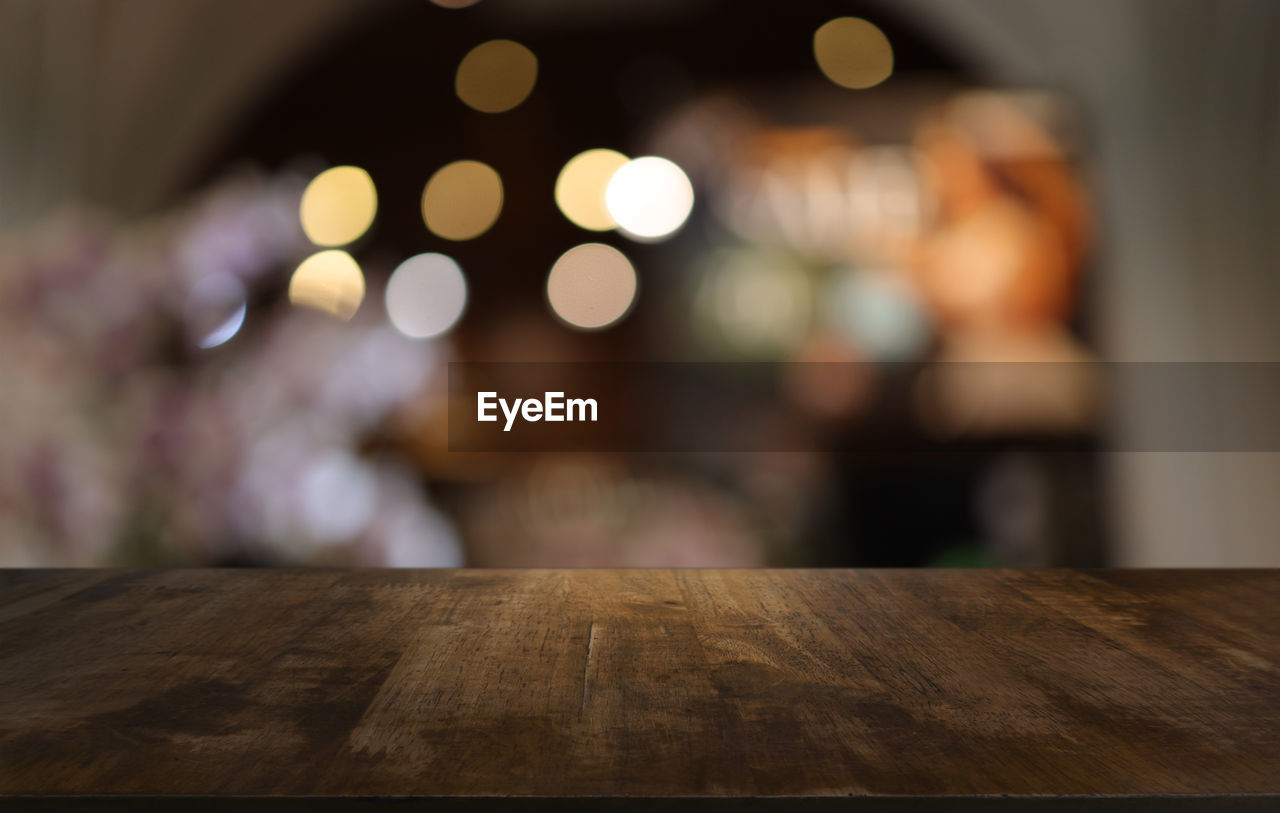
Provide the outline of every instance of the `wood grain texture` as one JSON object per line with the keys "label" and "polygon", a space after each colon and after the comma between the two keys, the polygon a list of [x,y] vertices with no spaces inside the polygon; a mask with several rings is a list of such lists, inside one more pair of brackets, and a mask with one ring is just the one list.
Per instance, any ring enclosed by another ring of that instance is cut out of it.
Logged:
{"label": "wood grain texture", "polygon": [[0,794],[79,794],[606,796],[1126,795],[1280,793],[1280,572],[1262,571],[220,571],[0,571]]}

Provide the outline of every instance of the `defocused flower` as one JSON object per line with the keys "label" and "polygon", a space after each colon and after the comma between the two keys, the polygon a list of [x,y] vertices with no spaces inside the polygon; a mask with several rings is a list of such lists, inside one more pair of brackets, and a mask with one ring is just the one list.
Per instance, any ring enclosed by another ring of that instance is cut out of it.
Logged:
{"label": "defocused flower", "polygon": [[[82,212],[65,213],[0,244],[0,423],[0,565],[99,565],[127,557],[130,562],[315,561],[341,549],[352,563],[457,565],[461,548],[444,518],[433,511],[405,473],[357,453],[364,436],[420,391],[440,366],[438,345],[408,340],[370,313],[345,323],[285,306],[248,309],[256,291],[280,289],[283,270],[307,250],[296,216],[301,185],[292,179],[269,181],[242,178],[214,190],[184,210],[128,228]],[[254,341],[232,341],[243,325]]]}

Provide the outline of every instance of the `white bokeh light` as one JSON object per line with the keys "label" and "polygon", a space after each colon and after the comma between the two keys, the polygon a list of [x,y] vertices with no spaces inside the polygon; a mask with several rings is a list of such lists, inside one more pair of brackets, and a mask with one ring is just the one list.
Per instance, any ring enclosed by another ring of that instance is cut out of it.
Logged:
{"label": "white bokeh light", "polygon": [[662,157],[647,156],[634,159],[625,164],[614,173],[606,188],[605,201],[608,211],[624,234],[638,240],[653,241],[669,237],[682,227],[691,213],[694,201],[694,192],[688,177],[678,165]]}
{"label": "white bokeh light", "polygon": [[223,272],[216,272],[200,278],[193,286],[187,300],[185,314],[188,335],[194,344],[203,349],[213,348],[225,343],[237,334],[244,323],[247,311],[247,296],[244,286],[235,275]]}
{"label": "white bokeh light", "polygon": [[377,502],[377,481],[372,469],[346,450],[333,449],[318,453],[306,466],[297,487],[298,514],[302,527],[310,538],[321,544],[335,544],[349,540],[364,530],[373,519]]}
{"label": "white bokeh light", "polygon": [[414,256],[402,263],[392,274],[387,285],[385,295],[387,313],[394,327],[408,337],[422,339],[437,336],[452,328],[464,311],[467,300],[467,286],[462,271],[456,262],[447,256],[439,253],[427,253]]}

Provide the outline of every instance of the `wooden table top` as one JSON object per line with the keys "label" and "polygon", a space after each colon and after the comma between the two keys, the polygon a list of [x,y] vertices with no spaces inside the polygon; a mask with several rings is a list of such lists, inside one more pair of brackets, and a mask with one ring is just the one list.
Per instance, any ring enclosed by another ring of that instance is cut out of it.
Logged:
{"label": "wooden table top", "polygon": [[712,796],[723,797],[1034,796],[1280,794],[1280,571],[315,571],[0,571],[0,793],[8,795],[423,796]]}

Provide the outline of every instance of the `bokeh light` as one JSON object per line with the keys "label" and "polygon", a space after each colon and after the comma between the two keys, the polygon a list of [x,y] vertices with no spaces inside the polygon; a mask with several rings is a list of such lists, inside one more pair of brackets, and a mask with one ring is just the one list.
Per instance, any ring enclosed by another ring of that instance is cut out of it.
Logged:
{"label": "bokeh light", "polygon": [[856,271],[845,269],[837,272],[823,298],[827,317],[841,336],[872,359],[893,362],[908,361],[924,353],[932,337],[930,321],[916,293],[902,277],[890,271]]}
{"label": "bokeh light", "polygon": [[442,8],[451,9],[457,9],[466,8],[476,4],[480,0],[430,0],[433,4]]}
{"label": "bokeh light", "polygon": [[631,160],[615,171],[606,188],[606,208],[624,234],[640,240],[659,240],[674,234],[688,219],[694,203],[694,192],[688,177],[678,165],[663,157],[647,156]]}
{"label": "bokeh light", "polygon": [[486,164],[471,160],[462,160],[448,164],[437,171],[428,182],[423,192],[422,211],[425,224],[432,233],[449,240],[460,241],[472,239],[484,233],[497,221],[503,205],[503,186],[499,174]]}
{"label": "bokeh light", "polygon": [[353,166],[340,166],[323,171],[311,181],[304,191],[299,209],[302,228],[309,240],[320,246],[333,247],[346,245],[358,239],[368,230],[376,215],[377,197],[375,185],[366,170]]}
{"label": "bokeh light", "polygon": [[613,176],[629,159],[621,153],[610,149],[592,149],[580,153],[565,164],[558,177],[555,188],[555,198],[557,205],[566,218],[583,229],[594,231],[605,231],[615,228],[617,224],[606,205],[606,189]]}
{"label": "bokeh light", "polygon": [[538,68],[537,58],[527,47],[510,40],[492,40],[476,46],[461,61],[456,74],[455,89],[458,96],[466,105],[481,112],[498,113],[513,109],[527,98],[536,83]]}
{"label": "bokeh light", "polygon": [[189,339],[200,348],[209,349],[225,343],[238,333],[244,323],[247,311],[247,294],[244,286],[235,275],[224,272],[214,272],[201,277],[192,287],[183,313]]}
{"label": "bokeh light", "polygon": [[557,316],[571,326],[586,329],[599,329],[618,322],[630,309],[636,297],[637,281],[634,267],[624,254],[611,246],[598,243],[590,243],[577,246],[564,253],[555,263],[548,278],[547,291],[550,306]]}
{"label": "bokeh light", "polygon": [[306,463],[296,487],[298,517],[308,537],[321,545],[341,543],[364,531],[374,518],[378,500],[378,483],[373,469],[345,448],[321,451]]}
{"label": "bokeh light", "polygon": [[319,252],[309,257],[300,264],[292,276],[289,286],[289,300],[295,305],[313,308],[329,313],[344,320],[350,319],[359,308],[365,293],[365,282],[362,270],[351,255],[341,250],[328,250]]}
{"label": "bokeh light", "polygon": [[385,300],[388,316],[394,327],[406,336],[413,338],[428,338],[440,335],[450,329],[462,315],[467,301],[466,281],[458,264],[451,258],[439,253],[426,253],[409,258],[392,273],[385,290]]}
{"label": "bokeh light", "polygon": [[693,301],[695,325],[710,347],[753,360],[767,360],[782,357],[798,346],[809,327],[812,315],[813,287],[804,271],[784,258],[746,248],[731,248],[718,250],[701,261],[695,271],[702,278]]}
{"label": "bokeh light", "polygon": [[828,79],[840,86],[853,89],[866,89],[882,83],[892,75],[894,64],[893,48],[885,34],[871,22],[861,18],[843,17],[828,21],[815,32],[813,44],[815,58],[820,69]]}

